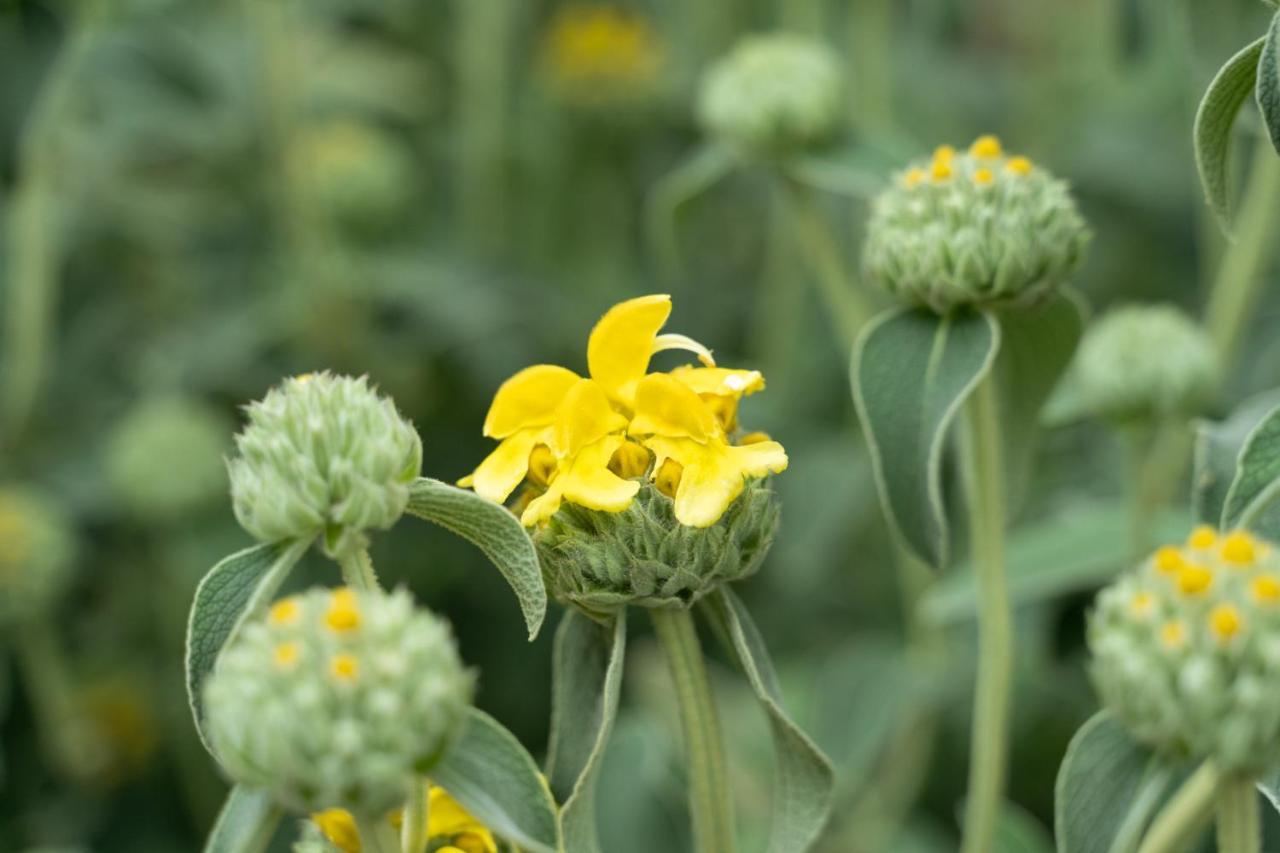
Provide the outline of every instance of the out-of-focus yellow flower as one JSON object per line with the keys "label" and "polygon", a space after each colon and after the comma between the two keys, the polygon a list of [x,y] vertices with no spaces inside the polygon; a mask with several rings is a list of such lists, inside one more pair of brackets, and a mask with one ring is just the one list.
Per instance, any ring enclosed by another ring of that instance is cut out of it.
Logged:
{"label": "out-of-focus yellow flower", "polygon": [[[431,843],[438,846],[431,848],[442,851],[457,850],[463,853],[497,853],[497,844],[490,830],[469,813],[441,787],[432,785],[427,793],[428,811],[428,835]],[[361,853],[362,848],[353,816],[344,809],[329,809],[311,815],[312,820],[331,843],[346,853]],[[402,812],[398,810],[389,816],[389,822],[398,829],[403,819]]]}
{"label": "out-of-focus yellow flower", "polygon": [[544,72],[554,93],[565,100],[583,105],[594,106],[646,96],[652,92],[662,68],[663,52],[659,37],[645,18],[624,9],[601,5],[567,6],[556,13],[543,38],[542,61]]}

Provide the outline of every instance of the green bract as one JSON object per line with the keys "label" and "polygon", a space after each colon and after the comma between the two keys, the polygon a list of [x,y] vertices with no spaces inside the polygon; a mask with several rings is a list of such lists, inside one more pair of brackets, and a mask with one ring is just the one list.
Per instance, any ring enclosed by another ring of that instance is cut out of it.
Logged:
{"label": "green bract", "polygon": [[74,533],[60,507],[48,497],[20,487],[0,487],[0,629],[22,620],[45,616],[69,583],[75,550]]}
{"label": "green bract", "polygon": [[801,36],[782,33],[747,37],[706,73],[698,97],[698,118],[706,130],[738,150],[757,156],[780,155],[826,140],[836,132],[843,118],[844,97],[839,60],[826,46]]}
{"label": "green bract", "polygon": [[1223,769],[1258,773],[1280,762],[1280,555],[1274,546],[1238,532],[1219,538],[1207,527],[1194,532],[1186,548],[1166,547],[1100,594],[1088,628],[1088,644],[1094,656],[1092,674],[1104,703],[1137,739],[1178,758],[1212,759]]}
{"label": "green bract", "polygon": [[365,380],[322,373],[290,379],[247,408],[249,424],[235,439],[239,455],[229,462],[234,510],[241,525],[259,540],[268,542],[325,535],[325,545],[331,554],[342,553],[365,528],[389,528],[402,514],[409,499],[409,486],[419,473],[422,457],[421,440],[411,424],[400,415],[391,401],[372,390]]}
{"label": "green bract", "polygon": [[463,667],[447,624],[426,611],[414,609],[408,593],[357,592],[342,587],[333,591],[318,589],[275,603],[266,618],[250,623],[223,652],[205,691],[207,730],[214,749],[230,776],[245,784],[268,789],[286,807],[308,812],[334,807],[378,817],[404,800],[409,779],[432,768],[458,735],[472,695],[474,679]]}
{"label": "green bract", "polygon": [[703,529],[682,525],[675,518],[672,499],[646,481],[627,510],[615,513],[594,510],[567,503],[533,535],[549,588],[558,599],[597,614],[628,604],[656,607],[688,607],[721,584],[742,579],[755,571],[767,553],[777,528],[780,509],[775,493],[761,480],[748,479],[741,494],[714,525]]}
{"label": "green bract", "polygon": [[1217,361],[1213,346],[1205,332],[1176,308],[1164,305],[1134,306],[1112,310],[1087,331],[1077,356],[1073,377],[1081,408],[1098,417],[1121,420],[1139,417],[1161,417],[1180,414],[1194,414],[1211,397],[1218,379]]}
{"label": "green bract", "polygon": [[922,161],[903,172],[875,200],[864,249],[864,262],[869,277],[886,290],[912,304],[924,305],[941,314],[961,305],[982,306],[1037,298],[1061,284],[1080,262],[1090,235],[1065,184],[1023,157],[1006,157],[995,137],[981,137],[968,152],[958,153],[945,146],[937,150],[932,161]]}

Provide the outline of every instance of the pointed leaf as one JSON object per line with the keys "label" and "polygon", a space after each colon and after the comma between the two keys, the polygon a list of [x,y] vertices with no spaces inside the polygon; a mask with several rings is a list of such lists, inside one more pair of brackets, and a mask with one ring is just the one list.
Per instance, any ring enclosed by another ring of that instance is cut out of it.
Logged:
{"label": "pointed leaf", "polygon": [[532,758],[516,738],[493,718],[473,707],[461,739],[452,746],[442,761],[430,771],[431,780],[446,789],[448,793],[498,836],[532,853],[555,853],[559,848],[559,832],[556,805]]}
{"label": "pointed leaf", "polygon": [[1237,53],[1221,68],[1209,86],[1198,108],[1194,128],[1194,143],[1196,162],[1207,203],[1225,226],[1230,216],[1230,192],[1227,166],[1231,131],[1240,108],[1254,88],[1260,59],[1265,39],[1260,38]]}
{"label": "pointed leaf", "polygon": [[267,792],[238,785],[232,788],[205,843],[204,853],[261,853],[267,849],[284,814]]}
{"label": "pointed leaf", "polygon": [[209,748],[203,729],[202,691],[204,682],[212,671],[221,650],[236,634],[245,621],[265,606],[310,545],[308,540],[257,545],[228,556],[212,568],[198,585],[189,616],[185,659],[188,696],[197,731],[202,741]]}
{"label": "pointed leaf", "polygon": [[539,564],[531,539],[514,515],[503,506],[474,493],[431,478],[420,478],[412,485],[407,512],[434,523],[475,544],[499,570],[515,593],[524,616],[530,639],[536,638],[545,617],[547,598]]}
{"label": "pointed leaf", "polygon": [[1280,408],[1272,410],[1248,435],[1238,457],[1235,476],[1227,493],[1219,526],[1225,530],[1246,526],[1270,538],[1280,531],[1280,517],[1273,511],[1275,503],[1280,497]]}
{"label": "pointed leaf", "polygon": [[1280,52],[1280,12],[1273,19],[1266,36],[1263,49],[1258,62],[1256,84],[1256,98],[1274,148],[1280,154],[1280,62],[1277,57]]}
{"label": "pointed leaf", "polygon": [[1199,522],[1216,526],[1221,522],[1230,489],[1236,478],[1238,461],[1246,441],[1258,425],[1280,405],[1280,391],[1268,391],[1250,398],[1236,408],[1226,420],[1219,422],[1200,421],[1195,426],[1196,438],[1192,494],[1192,500],[1196,518]]}
{"label": "pointed leaf", "polygon": [[943,318],[927,311],[911,309],[886,313],[871,322],[855,346],[851,375],[855,402],[870,448],[882,504],[893,528],[907,546],[923,560],[939,569],[947,564],[949,539],[941,482],[942,455],[948,427],[971,392],[990,370],[1000,343],[1000,328],[991,316],[963,309]]}
{"label": "pointed leaf", "polygon": [[809,849],[821,832],[829,814],[835,781],[834,770],[825,755],[783,710],[777,679],[764,642],[744,606],[728,586],[703,598],[702,607],[733,660],[743,672],[767,715],[772,737],[776,763],[773,797],[773,815],[768,850],[772,853],[796,853]]}
{"label": "pointed leaf", "polygon": [[547,761],[547,776],[553,794],[561,804],[561,830],[565,853],[600,853],[595,807],[596,781],[617,712],[625,655],[626,637],[625,608],[619,608],[608,624],[597,623],[575,608],[567,610],[556,633],[553,656],[551,733]]}

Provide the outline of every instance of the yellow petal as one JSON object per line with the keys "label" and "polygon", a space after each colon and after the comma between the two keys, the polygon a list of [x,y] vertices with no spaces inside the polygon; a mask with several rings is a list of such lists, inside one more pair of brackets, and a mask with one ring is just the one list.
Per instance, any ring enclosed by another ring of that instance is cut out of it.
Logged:
{"label": "yellow petal", "polygon": [[647,370],[657,334],[665,323],[671,311],[670,296],[661,294],[635,298],[613,306],[594,327],[589,337],[587,357],[590,375],[604,386],[614,397],[624,401],[629,398],[628,387],[641,378]]}
{"label": "yellow petal", "polygon": [[681,350],[694,353],[703,365],[710,368],[715,368],[715,360],[710,350],[695,340],[682,334],[672,333],[655,336],[652,348],[651,354],[669,350]]}
{"label": "yellow petal", "polygon": [[699,394],[712,394],[737,398],[755,393],[765,388],[764,378],[759,371],[732,369],[716,367],[696,367],[686,365],[673,369],[669,374]]}
{"label": "yellow petal", "polygon": [[675,496],[675,515],[680,523],[693,527],[708,527],[716,523],[741,492],[748,477],[757,478],[784,471],[788,463],[785,451],[777,442],[767,441],[744,446],[731,446],[717,438],[704,444],[685,438],[669,438],[657,436],[645,442],[655,453],[661,466],[670,458],[683,465],[683,469]]}
{"label": "yellow petal", "polygon": [[521,371],[510,378],[499,387],[486,417],[483,430],[485,436],[502,439],[522,429],[550,424],[560,403],[579,377],[571,371],[554,365],[535,365]]}
{"label": "yellow petal", "polygon": [[638,435],[660,435],[675,438],[689,438],[699,441],[705,441],[716,432],[716,422],[713,414],[693,390],[667,374],[652,374],[645,377],[636,386],[635,400],[636,412],[629,427],[630,433]]}
{"label": "yellow petal", "polygon": [[562,488],[560,484],[561,477],[556,477],[544,493],[528,503],[521,515],[520,521],[524,527],[533,527],[550,519],[559,509],[563,499]]}
{"label": "yellow petal", "polygon": [[599,383],[581,378],[566,394],[556,415],[551,449],[561,458],[574,455],[582,448],[611,433],[626,429],[627,419],[613,408],[604,390]]}
{"label": "yellow petal", "polygon": [[623,443],[622,436],[610,436],[583,449],[574,459],[567,471],[562,472],[557,481],[561,488],[564,499],[584,507],[607,512],[620,512],[628,507],[641,486],[638,482],[621,478],[608,469],[608,463],[615,452]]}
{"label": "yellow petal", "polygon": [[353,816],[343,809],[332,808],[311,815],[312,820],[331,843],[346,853],[360,853],[361,848],[360,840]]}
{"label": "yellow petal", "polygon": [[480,840],[482,844],[478,849],[488,853],[496,853],[496,844],[488,829],[451,797],[442,787],[431,786],[428,797],[428,835],[433,838],[444,836],[449,837],[465,834]]}
{"label": "yellow petal", "polygon": [[503,503],[525,477],[528,470],[530,454],[537,444],[546,442],[549,438],[550,429],[546,427],[536,427],[517,432],[503,440],[498,446],[476,469],[469,477],[471,487],[479,494],[498,503]]}

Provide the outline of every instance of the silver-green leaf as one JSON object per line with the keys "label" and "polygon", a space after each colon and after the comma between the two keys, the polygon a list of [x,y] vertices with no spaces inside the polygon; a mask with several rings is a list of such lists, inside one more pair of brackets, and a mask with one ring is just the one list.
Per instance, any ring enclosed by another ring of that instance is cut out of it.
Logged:
{"label": "silver-green leaf", "polygon": [[1256,98],[1265,124],[1274,148],[1280,154],[1280,57],[1280,12],[1271,21],[1257,68],[1256,89]]}
{"label": "silver-green leaf", "polygon": [[1225,226],[1230,219],[1230,190],[1228,174],[1228,159],[1231,131],[1240,108],[1254,88],[1261,54],[1266,37],[1255,41],[1233,56],[1219,71],[1209,86],[1198,108],[1194,126],[1194,147],[1197,167],[1208,204]]}
{"label": "silver-green leaf", "polygon": [[430,478],[418,478],[411,487],[407,512],[440,526],[476,545],[500,571],[516,595],[531,639],[535,638],[544,620],[547,606],[547,596],[537,556],[530,537],[513,514],[504,507],[473,492]]}
{"label": "silver-green leaf", "polygon": [[284,814],[267,792],[238,785],[231,789],[204,846],[204,853],[261,853],[267,849]]}
{"label": "silver-green leaf", "polygon": [[1271,511],[1280,497],[1280,407],[1267,414],[1248,435],[1239,453],[1234,477],[1226,494],[1219,526],[1223,529],[1247,527],[1270,538],[1280,532],[1280,516]]}
{"label": "silver-green leaf", "polygon": [[1220,422],[1200,421],[1195,426],[1195,444],[1192,501],[1196,517],[1199,522],[1216,526],[1221,522],[1228,494],[1235,480],[1240,453],[1246,441],[1258,425],[1280,405],[1280,391],[1268,391],[1250,398],[1237,407],[1228,418]]}

